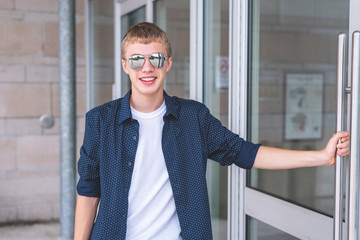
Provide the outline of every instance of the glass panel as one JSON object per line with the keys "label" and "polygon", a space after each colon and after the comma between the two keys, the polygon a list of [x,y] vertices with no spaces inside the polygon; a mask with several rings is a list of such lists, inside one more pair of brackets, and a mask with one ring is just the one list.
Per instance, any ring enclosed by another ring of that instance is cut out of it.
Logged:
{"label": "glass panel", "polygon": [[172,69],[167,74],[164,84],[165,89],[168,94],[186,98],[189,98],[189,61],[190,49],[189,45],[190,37],[190,1],[188,0],[181,1],[175,0],[159,0],[154,3],[154,23],[166,31],[170,40],[172,48],[172,56],[173,60]]}
{"label": "glass panel", "polygon": [[279,230],[254,218],[249,217],[247,218],[248,228],[248,233],[246,239],[249,240],[295,240],[299,239],[295,237]]}
{"label": "glass panel", "polygon": [[93,74],[93,107],[100,105],[111,100],[112,100],[112,88],[114,81],[114,40],[114,25],[113,14],[114,0],[96,0],[91,2],[93,9],[92,21],[93,21],[92,29],[93,45],[93,64],[92,68]]}
{"label": "glass panel", "polygon": [[[146,21],[145,20],[145,6],[142,7],[131,12],[121,17],[121,36],[123,37],[126,33],[130,27],[138,23]],[[121,87],[122,91],[121,96],[123,96],[130,90],[131,86],[131,82],[129,76],[123,71],[122,66],[118,66],[122,68],[121,73]]]}
{"label": "glass panel", "polygon": [[[335,131],[336,107],[336,80],[337,38],[338,32],[348,32],[348,22],[349,2],[345,1],[306,0],[302,1],[292,0],[257,0],[252,2],[251,51],[251,101],[250,124],[251,140],[269,146],[301,150],[315,150],[322,149]],[[255,170],[251,171],[249,186],[329,215],[333,215],[334,201],[334,169],[330,167],[313,168],[277,171]]]}
{"label": "glass panel", "polygon": [[[212,114],[219,119],[220,119],[224,126],[228,126],[228,75],[229,21],[229,0],[214,0],[209,2],[205,1],[204,39],[204,103],[209,107]],[[227,168],[221,166],[217,163],[212,161],[208,161],[207,172],[207,176],[212,222],[214,239],[227,239]]]}

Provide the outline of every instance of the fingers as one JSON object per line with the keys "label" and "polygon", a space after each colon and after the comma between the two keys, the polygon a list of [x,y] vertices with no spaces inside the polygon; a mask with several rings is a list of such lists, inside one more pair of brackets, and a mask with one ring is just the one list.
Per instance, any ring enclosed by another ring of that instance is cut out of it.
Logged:
{"label": "fingers", "polygon": [[335,133],[332,138],[333,139],[337,141],[340,141],[340,143],[345,143],[350,141],[350,133],[347,131],[340,131],[336,133]]}
{"label": "fingers", "polygon": [[339,142],[337,145],[337,154],[340,156],[346,156],[350,154],[350,134],[348,131],[345,131],[341,132],[336,132],[338,133],[334,134],[334,138],[338,140],[336,141],[340,141]]}
{"label": "fingers", "polygon": [[342,148],[349,147],[350,145],[350,139],[349,132],[345,132],[344,136],[339,134],[336,139],[337,139],[338,143],[339,142],[337,146],[338,148]]}
{"label": "fingers", "polygon": [[344,143],[341,143],[337,144],[337,149],[345,149],[350,147],[350,145],[348,141]]}
{"label": "fingers", "polygon": [[350,154],[350,147],[348,143],[348,142],[346,143],[338,144],[337,147],[337,154],[340,156],[346,156]]}
{"label": "fingers", "polygon": [[338,139],[345,138],[349,138],[350,134],[349,131],[340,131],[336,133],[332,136]]}
{"label": "fingers", "polygon": [[348,141],[350,141],[350,136],[348,136],[340,138],[340,140],[342,143]]}
{"label": "fingers", "polygon": [[350,153],[350,149],[348,148],[344,148],[346,149],[338,149],[337,151],[337,155],[341,157],[348,156]]}

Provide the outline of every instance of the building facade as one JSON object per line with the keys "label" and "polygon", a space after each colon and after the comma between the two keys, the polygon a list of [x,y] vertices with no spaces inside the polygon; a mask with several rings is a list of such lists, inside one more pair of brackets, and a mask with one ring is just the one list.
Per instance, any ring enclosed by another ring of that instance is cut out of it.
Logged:
{"label": "building facade", "polygon": [[[129,80],[122,70],[120,46],[122,37],[129,27],[138,22],[147,21],[156,23],[168,33],[173,49],[173,66],[165,81],[165,89],[169,95],[195,99],[206,104],[210,110],[224,125],[248,140],[270,146],[302,150],[321,149],[336,130],[339,118],[337,97],[338,79],[344,76],[344,85],[352,87],[352,97],[345,89],[341,89],[348,104],[356,93],[357,64],[357,38],[352,40],[353,31],[360,30],[359,5],[355,0],[309,0],[305,1],[287,0],[260,0],[252,1],[220,0],[156,0],[76,0],[77,103],[77,122],[78,150],[81,144],[84,130],[84,115],[87,110],[123,95],[130,89]],[[0,222],[47,220],[59,218],[59,105],[57,0],[2,0],[0,4],[0,26],[2,34],[0,44],[0,165]],[[214,239],[327,239],[358,235],[359,216],[352,216],[349,212],[359,212],[353,203],[358,197],[357,176],[352,175],[352,169],[357,169],[357,148],[353,146],[351,159],[344,160],[344,166],[335,166],[345,172],[341,177],[330,167],[275,171],[253,170],[248,172],[233,167],[225,168],[209,161],[207,174]],[[356,129],[357,97],[352,100],[352,109],[345,107],[343,129]],[[45,114],[54,118],[54,125],[48,128],[38,119]],[[347,34],[347,47],[340,46],[339,33]],[[344,188],[340,191],[337,179]],[[344,65],[338,62],[344,58]],[[342,48],[346,55],[341,55]]]}
{"label": "building facade", "polygon": [[[58,0],[32,0],[28,1],[4,0],[0,2],[0,29],[1,33],[0,54],[0,153],[0,225],[8,222],[27,221],[59,220],[59,215],[60,184],[59,175],[60,158],[59,115],[58,20]],[[76,44],[77,62],[77,80],[76,78],[78,139],[80,145],[84,127],[84,114],[86,110],[85,20],[85,1],[79,0],[76,3],[76,18],[77,40]],[[41,116],[45,116],[45,122],[40,121]]]}

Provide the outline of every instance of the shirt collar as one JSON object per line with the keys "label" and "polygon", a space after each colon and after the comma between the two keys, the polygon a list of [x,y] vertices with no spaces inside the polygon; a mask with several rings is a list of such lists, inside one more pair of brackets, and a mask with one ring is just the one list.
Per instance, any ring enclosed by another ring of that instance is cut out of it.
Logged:
{"label": "shirt collar", "polygon": [[[120,124],[124,122],[129,119],[132,119],[132,116],[130,107],[130,103],[131,89],[123,98],[120,104],[120,108],[118,112],[118,123]],[[170,97],[164,90],[164,96],[166,107],[167,109],[165,114],[164,117],[165,118],[172,116],[176,119],[180,118],[179,117],[179,103],[176,97]]]}
{"label": "shirt collar", "polygon": [[179,98],[173,97],[168,96],[168,95],[164,90],[165,105],[166,103],[167,110],[164,116],[165,118],[172,116],[176,119],[179,119],[180,111],[180,105],[178,99]]}
{"label": "shirt collar", "polygon": [[127,120],[132,118],[130,106],[130,99],[131,91],[129,91],[123,98],[120,102],[120,108],[118,109],[118,113],[117,113],[119,121],[118,123],[120,124],[126,121]]}

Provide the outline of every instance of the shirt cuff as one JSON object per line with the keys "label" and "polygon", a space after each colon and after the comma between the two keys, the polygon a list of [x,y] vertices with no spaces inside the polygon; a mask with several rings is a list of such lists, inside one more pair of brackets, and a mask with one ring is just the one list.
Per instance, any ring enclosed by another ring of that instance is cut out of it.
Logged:
{"label": "shirt cuff", "polygon": [[80,178],[77,185],[77,191],[79,195],[91,197],[100,197],[100,185],[99,180],[91,181],[86,181],[81,178]]}
{"label": "shirt cuff", "polygon": [[256,144],[246,141],[245,140],[242,144],[240,153],[238,155],[235,161],[235,165],[245,169],[251,169],[253,166],[258,150],[261,145],[262,144]]}

